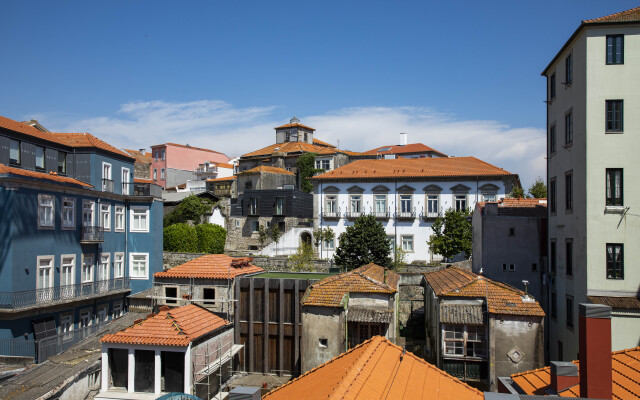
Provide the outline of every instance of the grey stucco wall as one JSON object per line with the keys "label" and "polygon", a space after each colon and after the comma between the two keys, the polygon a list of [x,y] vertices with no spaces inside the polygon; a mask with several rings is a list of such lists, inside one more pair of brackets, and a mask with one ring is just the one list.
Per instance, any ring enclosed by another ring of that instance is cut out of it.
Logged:
{"label": "grey stucco wall", "polygon": [[[337,356],[346,351],[346,342],[344,321],[345,319],[344,310],[339,308],[303,306],[302,311],[302,319],[301,372],[303,373]],[[319,339],[328,339],[327,347],[322,348],[319,344]]]}

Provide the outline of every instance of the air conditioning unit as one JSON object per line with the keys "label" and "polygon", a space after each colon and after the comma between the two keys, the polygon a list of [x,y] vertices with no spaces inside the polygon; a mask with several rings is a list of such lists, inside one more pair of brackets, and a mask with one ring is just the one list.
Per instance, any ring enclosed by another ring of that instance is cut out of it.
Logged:
{"label": "air conditioning unit", "polygon": [[290,185],[285,185],[284,184],[283,189],[287,189],[292,190],[296,187],[293,185],[288,184]]}

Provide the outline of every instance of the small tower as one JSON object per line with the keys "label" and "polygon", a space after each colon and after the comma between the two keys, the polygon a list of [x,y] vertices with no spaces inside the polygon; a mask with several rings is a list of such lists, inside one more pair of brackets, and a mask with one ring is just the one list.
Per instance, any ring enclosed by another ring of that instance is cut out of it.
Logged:
{"label": "small tower", "polygon": [[292,117],[289,123],[275,128],[276,132],[276,143],[301,142],[305,142],[311,144],[313,143],[313,133],[315,129],[309,127],[301,124],[299,119],[295,116]]}

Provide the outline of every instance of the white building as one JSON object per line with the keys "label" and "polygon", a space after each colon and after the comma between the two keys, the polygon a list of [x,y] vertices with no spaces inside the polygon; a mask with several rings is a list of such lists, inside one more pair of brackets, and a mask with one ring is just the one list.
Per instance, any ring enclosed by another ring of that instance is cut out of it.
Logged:
{"label": "white building", "polygon": [[444,157],[438,158],[359,160],[337,169],[314,177],[314,228],[331,228],[335,234],[335,240],[322,243],[320,250],[322,257],[332,257],[338,245],[338,237],[362,214],[373,214],[383,225],[389,238],[406,252],[408,262],[419,260],[431,261],[442,257],[431,253],[427,241],[432,233],[431,226],[436,218],[450,208],[459,209],[474,208],[477,201],[495,201],[506,196],[519,181],[517,175],[472,157]]}
{"label": "white building", "polygon": [[576,315],[578,304],[590,302],[612,306],[612,348],[616,350],[637,346],[640,340],[640,270],[634,264],[640,257],[640,212],[640,192],[636,191],[635,184],[640,178],[640,115],[636,112],[640,107],[640,7],[635,9],[583,22],[542,72],[547,79],[548,129],[549,249],[550,298],[549,347],[551,360],[571,360],[577,358],[579,331]]}

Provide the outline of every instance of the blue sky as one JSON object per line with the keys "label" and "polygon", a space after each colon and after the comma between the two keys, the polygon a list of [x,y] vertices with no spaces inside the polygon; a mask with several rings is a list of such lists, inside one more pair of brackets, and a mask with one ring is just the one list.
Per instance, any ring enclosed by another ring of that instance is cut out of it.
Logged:
{"label": "blue sky", "polygon": [[538,175],[544,176],[545,81],[539,74],[582,21],[639,6],[631,1],[574,0],[562,1],[450,1],[446,2],[380,1],[269,2],[211,1],[4,1],[0,2],[0,44],[5,52],[0,65],[3,94],[0,98],[0,115],[19,120],[36,118],[52,131],[89,131],[118,146],[138,148],[169,141],[213,148],[235,156],[274,142],[273,127],[286,122],[294,114],[317,130],[317,137],[356,151],[398,142],[398,132],[409,132],[409,142],[419,141],[451,155],[473,155],[521,175],[526,186]]}

